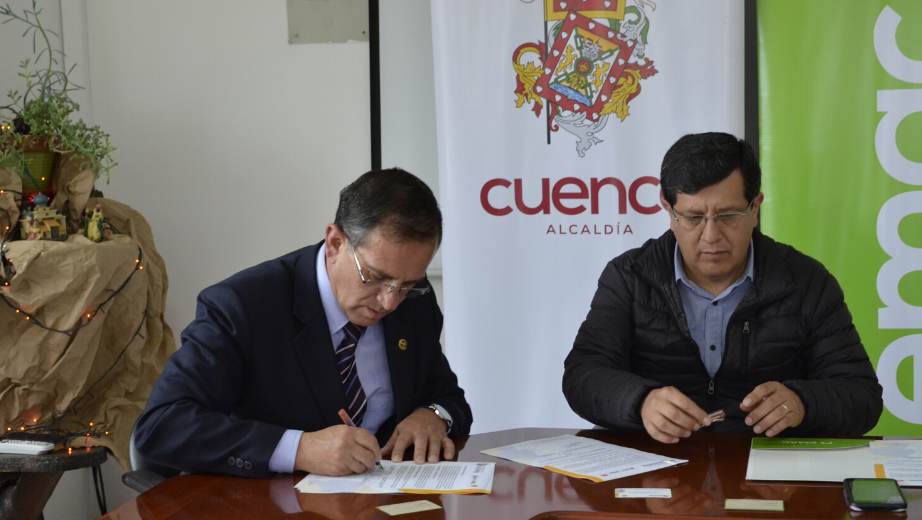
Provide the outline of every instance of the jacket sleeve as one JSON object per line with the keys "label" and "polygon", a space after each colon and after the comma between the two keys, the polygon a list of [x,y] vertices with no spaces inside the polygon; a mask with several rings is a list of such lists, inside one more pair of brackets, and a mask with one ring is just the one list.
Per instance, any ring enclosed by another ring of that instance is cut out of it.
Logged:
{"label": "jacket sleeve", "polygon": [[847,308],[842,290],[834,277],[820,266],[806,293],[812,296],[813,302],[805,302],[805,308],[817,308],[815,314],[806,317],[808,334],[803,356],[807,377],[782,382],[798,394],[805,406],[805,417],[801,424],[787,433],[799,436],[818,436],[827,435],[846,436],[863,435],[875,426],[882,412],[882,389]]}
{"label": "jacket sleeve", "polygon": [[664,385],[631,372],[631,359],[634,333],[633,304],[636,279],[625,267],[617,265],[612,260],[606,267],[601,276],[587,317],[580,327],[572,349],[564,362],[563,392],[573,411],[588,421],[606,428],[623,430],[642,429],[643,425],[640,415],[641,404],[650,391]]}
{"label": "jacket sleeve", "polygon": [[268,462],[286,428],[257,421],[234,418],[229,414],[240,397],[249,353],[241,346],[249,343],[251,334],[245,306],[233,289],[225,285],[217,285],[202,292],[199,296],[195,321],[183,332],[181,348],[170,357],[149,398],[148,403],[135,428],[136,445],[139,452],[153,462],[191,473],[207,473],[262,478],[269,476]]}

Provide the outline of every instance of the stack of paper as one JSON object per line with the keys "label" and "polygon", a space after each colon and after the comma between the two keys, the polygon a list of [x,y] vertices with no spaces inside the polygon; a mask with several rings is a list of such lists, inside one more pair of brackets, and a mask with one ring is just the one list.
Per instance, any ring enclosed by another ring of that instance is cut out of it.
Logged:
{"label": "stack of paper", "polygon": [[364,473],[340,477],[334,477],[310,474],[294,486],[303,493],[351,493],[372,494],[395,493],[428,494],[487,494],[491,492],[495,463],[485,463],[440,462],[436,464],[425,464],[419,465],[412,461],[397,463],[381,461],[382,468],[376,468]]}
{"label": "stack of paper", "polygon": [[922,440],[884,440],[882,441],[871,441],[870,446],[870,452],[873,459],[874,471],[876,478],[891,478],[897,480],[900,486],[907,487],[922,486]]}
{"label": "stack of paper", "polygon": [[558,437],[529,441],[503,447],[484,450],[482,453],[524,464],[596,482],[601,482],[686,463],[687,460],[670,458],[610,444],[598,440],[570,435],[565,435]]}

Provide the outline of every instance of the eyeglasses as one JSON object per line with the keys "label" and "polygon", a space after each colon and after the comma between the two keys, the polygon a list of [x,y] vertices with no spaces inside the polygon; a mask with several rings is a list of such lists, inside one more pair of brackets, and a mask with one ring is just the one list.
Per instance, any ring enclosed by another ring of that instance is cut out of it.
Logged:
{"label": "eyeglasses", "polygon": [[[405,299],[413,298],[424,295],[430,291],[431,287],[425,279],[416,284],[425,284],[425,287],[398,287],[392,284],[388,284],[365,278],[354,248],[351,244],[350,246],[361,281],[364,287],[379,293],[389,294],[396,291],[400,299]],[[368,286],[369,283],[375,285]]]}
{"label": "eyeglasses", "polygon": [[704,215],[677,215],[673,206],[670,207],[674,220],[679,223],[682,228],[688,231],[692,231],[703,227],[703,226],[708,219],[713,219],[720,229],[733,229],[737,227],[742,223],[745,216],[747,216],[752,207],[754,198],[749,204],[745,212],[724,213],[714,215],[709,217]]}

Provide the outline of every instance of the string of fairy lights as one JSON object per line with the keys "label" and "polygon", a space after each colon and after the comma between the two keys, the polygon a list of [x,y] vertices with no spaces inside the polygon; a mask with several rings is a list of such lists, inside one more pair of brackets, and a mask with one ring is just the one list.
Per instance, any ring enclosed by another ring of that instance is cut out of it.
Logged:
{"label": "string of fairy lights", "polygon": [[34,314],[27,312],[11,302],[5,294],[0,293],[0,297],[7,306],[14,310],[16,314],[23,316],[26,321],[45,330],[64,334],[68,334],[83,328],[89,325],[101,311],[103,307],[124,289],[136,272],[143,270],[143,266],[141,263],[143,252],[138,245],[138,255],[134,262],[134,266],[131,272],[122,284],[93,310],[87,312],[85,316],[81,316],[81,323],[71,328],[62,330],[47,326],[40,321]]}
{"label": "string of fairy lights", "polygon": [[[137,337],[146,340],[141,332],[147,317],[147,307],[142,312],[139,325],[112,363],[92,385],[66,409],[54,412],[41,422],[38,417],[32,417],[30,421],[22,418],[19,424],[7,425],[5,431],[0,429],[0,438],[13,434],[42,434],[61,438],[68,447],[74,439],[82,437],[99,437],[110,434],[108,430],[91,422],[88,427],[77,420],[82,404],[88,399],[94,399],[93,390],[117,365]],[[1,289],[0,299],[27,323],[45,330],[66,335],[71,335],[88,326],[101,314],[105,312],[105,307],[120,293],[125,289],[135,274],[144,269],[143,261],[143,251],[138,244],[138,253],[134,261],[130,272],[120,286],[94,308],[81,315],[79,321],[75,326],[65,329],[59,329],[46,325],[33,313],[27,311],[15,303]],[[12,223],[10,212],[0,206],[0,212],[6,219],[5,231],[0,238],[0,260],[2,267],[0,278],[0,289],[8,287],[15,274],[15,267],[6,257],[7,245],[18,227],[18,223]],[[18,191],[2,189],[0,196],[8,192],[20,196],[18,203],[24,195]],[[115,233],[119,232],[106,220],[105,222]]]}
{"label": "string of fairy lights", "polygon": [[[87,427],[82,423],[75,420],[69,420],[69,416],[79,416],[81,404],[87,399],[96,399],[92,393],[93,389],[104,380],[120,361],[124,359],[124,354],[137,337],[146,340],[141,331],[146,321],[147,313],[147,307],[142,313],[139,325],[113,362],[106,370],[88,389],[85,393],[78,398],[66,409],[52,413],[47,419],[40,421],[35,417],[32,424],[23,424],[16,427],[7,426],[0,438],[13,433],[43,434],[57,436],[63,438],[63,442],[68,445],[74,439],[84,437],[88,438],[92,437],[97,438],[110,433],[91,421]],[[68,447],[70,454],[73,448]]]}

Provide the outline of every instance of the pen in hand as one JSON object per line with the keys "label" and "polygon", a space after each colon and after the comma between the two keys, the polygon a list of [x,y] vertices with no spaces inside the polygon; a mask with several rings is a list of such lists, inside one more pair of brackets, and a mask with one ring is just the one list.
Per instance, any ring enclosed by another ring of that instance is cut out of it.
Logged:
{"label": "pen in hand", "polygon": [[722,409],[713,412],[708,415],[712,420],[712,423],[720,422],[726,419],[726,412]]}
{"label": "pen in hand", "polygon": [[[357,427],[348,414],[344,409],[340,409],[338,414],[342,420],[345,425],[353,428]],[[383,471],[383,467],[380,462],[376,462],[375,467]]]}

